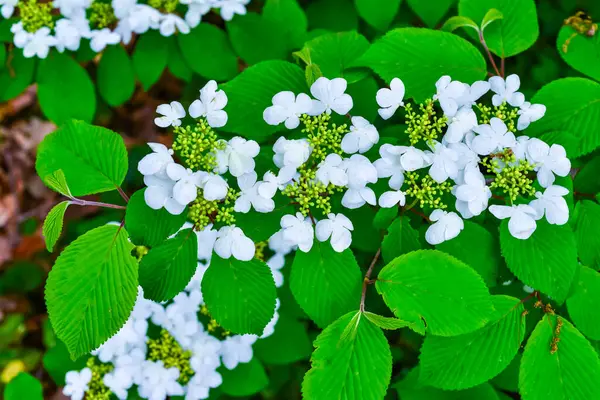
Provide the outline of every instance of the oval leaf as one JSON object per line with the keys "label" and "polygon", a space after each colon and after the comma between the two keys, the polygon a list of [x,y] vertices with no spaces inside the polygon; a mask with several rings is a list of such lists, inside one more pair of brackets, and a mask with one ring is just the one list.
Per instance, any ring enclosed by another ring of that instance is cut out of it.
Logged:
{"label": "oval leaf", "polygon": [[571,318],[577,327],[588,337],[594,340],[600,340],[600,315],[597,311],[597,307],[600,302],[600,274],[596,271],[585,266],[581,266],[578,282],[574,287],[573,293],[566,301],[568,311]]}
{"label": "oval leaf", "polygon": [[46,247],[49,252],[52,252],[54,246],[58,240],[62,231],[63,225],[63,220],[66,210],[70,203],[69,201],[63,201],[52,208],[46,217],[44,221],[43,228],[42,232],[46,243]]}
{"label": "oval leaf", "polygon": [[120,44],[107,47],[102,53],[102,57],[98,65],[97,76],[97,84],[99,93],[108,104],[112,106],[119,106],[129,99],[135,90],[135,75],[132,63],[125,49]]}

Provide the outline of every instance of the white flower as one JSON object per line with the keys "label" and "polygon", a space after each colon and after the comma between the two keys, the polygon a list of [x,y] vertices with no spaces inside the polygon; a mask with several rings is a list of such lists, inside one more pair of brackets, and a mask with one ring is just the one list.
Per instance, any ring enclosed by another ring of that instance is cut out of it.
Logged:
{"label": "white flower", "polygon": [[[118,368],[114,368],[111,372],[107,373],[103,376],[102,380],[105,386],[120,400],[126,400],[128,396],[128,391],[133,383],[130,376],[125,374]],[[142,363],[144,360],[142,358]]]}
{"label": "white flower", "polygon": [[320,220],[316,225],[316,236],[319,241],[324,242],[330,239],[332,248],[337,252],[342,252],[350,246],[352,239],[351,232],[353,229],[353,224],[346,216],[340,213],[338,214],[329,213],[326,219]]}
{"label": "white flower", "polygon": [[22,48],[30,41],[33,36],[33,34],[25,30],[23,26],[22,21],[21,21],[12,25],[10,29],[13,34],[13,42],[17,48]]}
{"label": "white flower", "polygon": [[146,184],[147,188],[144,193],[145,203],[151,208],[157,210],[164,207],[168,212],[174,215],[178,215],[182,213],[187,206],[176,201],[173,197],[173,189],[175,182],[168,178],[162,179],[153,175],[144,176],[144,183]]}
{"label": "white flower", "polygon": [[217,90],[217,82],[211,79],[200,91],[200,98],[196,100],[190,105],[189,110],[190,116],[193,118],[206,117],[208,124],[214,128],[219,128],[226,125],[228,118],[227,113],[222,109],[227,105],[228,99],[226,93],[222,90]]}
{"label": "white flower", "polygon": [[354,209],[362,207],[366,203],[373,205],[377,205],[376,196],[374,192],[371,188],[367,187],[362,187],[358,188],[350,188],[347,190],[342,198],[341,205],[349,209]]}
{"label": "white flower", "polygon": [[264,182],[260,181],[258,183],[256,173],[251,173],[238,178],[238,184],[241,190],[241,195],[236,200],[234,210],[238,212],[245,213],[249,212],[252,206],[257,212],[266,213],[273,211],[275,204],[272,198],[275,195],[277,187],[275,185],[275,192],[271,185],[263,186],[263,190],[259,190]]}
{"label": "white flower", "polygon": [[476,104],[477,100],[487,93],[490,89],[490,83],[485,81],[476,81],[471,85],[465,84],[465,91],[463,95],[457,100],[459,107],[469,109]]}
{"label": "white flower", "polygon": [[476,166],[474,167],[467,167],[464,172],[463,183],[452,190],[456,197],[456,208],[461,214],[463,218],[470,218],[479,215],[487,208],[488,202],[491,197],[491,191],[485,182],[485,178]]}
{"label": "white flower", "polygon": [[57,21],[54,28],[55,32],[56,43],[55,46],[59,52],[63,52],[66,49],[71,51],[75,51],[79,49],[81,37],[80,31],[74,22],[68,19],[64,18]]}
{"label": "white flower", "polygon": [[545,115],[546,107],[540,104],[533,104],[533,105],[529,102],[524,102],[521,106],[519,112],[518,110],[519,118],[517,124],[517,129],[522,130],[527,129],[531,122],[534,122],[540,119]]}
{"label": "white flower", "polygon": [[218,150],[215,156],[218,164],[217,168],[218,174],[224,174],[228,170],[233,176],[238,178],[245,174],[248,174],[254,171],[255,167],[255,163],[254,158],[260,153],[260,148],[257,142],[253,140],[247,140],[241,137],[235,137],[230,139],[226,146],[223,150]]}
{"label": "white flower", "polygon": [[13,15],[15,7],[18,4],[19,0],[0,0],[0,4],[2,5],[0,12],[5,19],[8,19]]}
{"label": "white flower", "polygon": [[92,372],[90,368],[85,368],[79,372],[75,371],[68,371],[65,377],[66,384],[63,390],[63,394],[70,397],[73,400],[82,400],[84,396],[86,391],[90,388],[88,385],[92,377]]}
{"label": "white flower", "polygon": [[428,227],[425,237],[427,242],[432,245],[437,245],[441,243],[452,239],[456,237],[464,227],[464,222],[455,212],[447,212],[440,209],[435,209],[430,216],[430,220],[434,222],[431,226]]}
{"label": "white flower", "polygon": [[194,375],[186,385],[186,393],[185,400],[196,400],[207,399],[209,396],[209,392],[210,388],[216,388],[222,384],[222,377],[216,369],[205,365],[203,365],[193,369],[194,371]]}
{"label": "white flower", "polygon": [[215,174],[206,174],[202,179],[201,186],[203,190],[203,196],[207,201],[221,200],[225,199],[227,195],[229,187],[227,183],[224,178],[219,175]]}
{"label": "white flower", "polygon": [[462,141],[467,133],[473,130],[478,124],[477,117],[474,111],[468,108],[460,108],[454,117],[449,118],[447,123],[448,127],[447,131],[443,138],[444,142],[449,143],[457,143]]}
{"label": "white flower", "polygon": [[398,78],[393,78],[390,84],[390,88],[385,88],[379,89],[376,95],[376,101],[381,108],[379,108],[378,112],[381,117],[386,120],[392,117],[398,108],[404,106],[403,100],[405,93],[405,87],[402,81]]}
{"label": "white flower", "polygon": [[[217,339],[209,334],[204,332],[200,332],[195,339],[192,348],[192,356],[190,360],[190,364],[195,371],[203,367],[212,367],[216,369],[220,364],[221,341]],[[198,310],[196,307],[194,314],[196,314]]]}
{"label": "white flower", "polygon": [[162,117],[157,117],[154,121],[157,126],[164,128],[171,126],[177,127],[181,125],[181,119],[186,116],[185,110],[181,104],[181,103],[174,101],[169,104],[162,104],[157,107],[156,112],[162,115]]}
{"label": "white flower", "polygon": [[227,337],[222,343],[221,349],[221,353],[223,364],[227,369],[233,369],[240,363],[248,363],[253,357],[252,345],[256,340],[256,335],[236,335]]}
{"label": "white flower", "polygon": [[405,197],[405,193],[399,190],[395,191],[389,191],[385,192],[380,196],[379,201],[379,206],[385,208],[389,208],[394,207],[397,203],[401,206],[405,205],[406,198]]}
{"label": "white flower", "polygon": [[166,168],[166,175],[172,180],[176,182],[173,188],[173,199],[183,205],[187,205],[196,199],[197,195],[197,189],[202,187],[203,180],[205,177],[206,173],[202,171],[193,172],[191,169],[187,169],[180,165],[175,163],[169,163]]}
{"label": "white flower", "polygon": [[340,155],[333,153],[327,156],[318,166],[316,173],[316,179],[320,182],[327,186],[331,183],[336,186],[346,186],[348,183],[348,177],[345,170],[345,165],[343,160]]}
{"label": "white flower", "polygon": [[375,144],[379,141],[379,134],[375,126],[371,124],[363,117],[356,116],[351,118],[352,124],[349,131],[343,138],[341,143],[341,147],[344,152],[350,154],[358,152],[362,154],[369,150]]}
{"label": "white flower", "polygon": [[167,165],[174,162],[172,155],[174,150],[169,149],[161,143],[154,143],[150,142],[148,145],[152,150],[153,152],[143,157],[138,164],[138,170],[143,176],[154,175],[163,179],[167,178],[166,169]]}
{"label": "white flower", "polygon": [[187,0],[181,0],[180,2],[183,4],[188,4],[188,9],[185,15],[185,19],[188,25],[192,28],[198,26],[201,21],[203,16],[209,12],[210,12],[211,6],[209,0],[193,0],[195,1]]}
{"label": "white flower", "polygon": [[198,260],[210,260],[213,252],[215,242],[218,234],[217,230],[213,229],[213,225],[209,224],[201,231],[195,231],[197,237],[198,249]]}
{"label": "white flower", "polygon": [[[114,14],[117,19],[123,19],[130,15],[137,4],[137,0],[114,0],[110,1]],[[66,0],[71,1],[73,0]]]}
{"label": "white flower", "polygon": [[29,58],[36,56],[43,59],[47,57],[50,47],[57,45],[57,39],[50,35],[50,28],[46,27],[42,27],[35,32],[30,38],[23,48],[23,53],[24,57]]}
{"label": "white flower", "polygon": [[136,4],[129,13],[126,20],[122,18],[119,24],[125,22],[129,29],[130,30],[138,34],[142,34],[146,32],[150,29],[159,29],[161,20],[163,15],[161,12],[154,8],[145,4]]}
{"label": "white flower", "polygon": [[500,118],[492,117],[489,124],[481,124],[472,129],[478,134],[473,139],[470,146],[473,151],[480,155],[488,155],[508,147],[512,147],[516,145],[516,140],[514,134],[508,130],[504,122]]}
{"label": "white flower", "polygon": [[436,182],[441,183],[445,181],[449,178],[455,179],[457,177],[459,170],[459,153],[444,145],[434,140],[430,146],[434,152],[429,154],[431,161],[431,166],[429,170],[429,174]]}
{"label": "white flower", "polygon": [[59,9],[61,15],[69,18],[75,15],[83,13],[91,4],[93,2],[90,0],[54,0],[52,3],[54,7]]}
{"label": "white flower", "polygon": [[464,96],[468,86],[458,81],[452,81],[450,76],[444,75],[436,83],[437,93],[434,97],[434,100],[438,100],[445,116],[450,117],[454,116],[457,112],[459,107],[458,100]]}
{"label": "white flower", "polygon": [[295,241],[286,240],[283,233],[283,230],[279,230],[272,235],[269,239],[269,248],[276,253],[280,253],[284,255],[288,254],[295,249],[297,245],[293,242]]}
{"label": "white flower", "polygon": [[376,167],[372,164],[368,158],[362,155],[355,154],[348,158],[343,160],[343,167],[348,178],[347,187],[354,189],[359,189],[364,187],[369,183],[377,183],[378,173]]}
{"label": "white flower", "polygon": [[529,206],[530,206],[536,211],[537,215],[536,219],[540,219],[545,215],[547,220],[550,224],[563,225],[567,223],[569,218],[569,209],[566,201],[563,196],[566,196],[569,192],[566,188],[557,185],[553,185],[545,189],[544,193],[538,192],[535,195],[536,199],[530,202]]}
{"label": "white flower", "polygon": [[516,137],[516,143],[511,149],[517,161],[524,160],[528,160],[529,158],[528,148],[530,139],[528,136],[522,136]]}
{"label": "white flower", "polygon": [[459,154],[458,162],[459,170],[463,170],[469,166],[477,166],[480,160],[479,156],[475,152],[471,150],[467,144],[461,142],[459,143],[451,143],[446,146]]}
{"label": "white flower", "polygon": [[159,31],[162,36],[167,37],[172,36],[177,31],[183,34],[187,34],[190,32],[190,28],[187,24],[186,21],[177,15],[173,14],[164,14],[162,19],[160,25]]}
{"label": "white flower", "polygon": [[185,392],[182,386],[177,382],[180,372],[176,367],[166,368],[164,366],[163,361],[150,361],[148,360],[143,363],[143,375],[142,380],[138,388],[138,393],[144,398],[151,400],[165,400],[169,396],[183,396]]}
{"label": "white flower", "polygon": [[353,106],[353,102],[352,97],[348,94],[344,93],[347,87],[347,83],[345,79],[341,78],[337,78],[330,80],[324,77],[320,77],[312,84],[310,89],[311,93],[317,100],[313,100],[311,115],[319,115],[324,112],[330,114],[332,110],[341,115],[347,114]]}
{"label": "white flower", "polygon": [[284,278],[282,272],[280,271],[285,265],[285,257],[283,253],[276,253],[265,262],[269,267],[273,276],[275,282],[275,286],[279,288],[284,284]]}
{"label": "white flower", "polygon": [[91,34],[91,39],[90,46],[92,50],[98,53],[105,49],[107,45],[116,44],[121,41],[121,36],[117,33],[112,31],[108,28],[104,28],[104,29],[92,31]]}
{"label": "white flower", "polygon": [[218,232],[216,241],[214,247],[215,253],[226,260],[232,256],[241,261],[249,261],[254,257],[255,251],[255,246],[252,240],[246,236],[240,228],[233,225],[222,227]]}
{"label": "white flower", "polygon": [[286,171],[282,171],[282,174],[286,176],[293,176],[295,173],[297,168],[306,162],[310,156],[312,149],[307,139],[303,139],[289,140],[282,136],[277,140],[273,146],[274,155],[273,157],[273,161],[277,167],[288,170]]}
{"label": "white flower", "polygon": [[527,149],[530,161],[535,164],[535,169],[537,172],[537,177],[538,181],[542,187],[546,188],[553,184],[555,179],[555,175],[564,177],[569,174],[571,167],[571,162],[567,157],[566,152],[563,146],[556,144],[550,146],[540,139],[532,138],[529,142]]}
{"label": "white flower", "polygon": [[273,96],[272,101],[273,105],[266,108],[263,113],[263,119],[270,125],[278,125],[284,122],[287,129],[294,129],[298,127],[300,122],[299,117],[303,114],[307,114],[311,111],[312,105],[312,101],[308,95],[301,93],[296,96],[290,91],[282,91]]}
{"label": "white flower", "polygon": [[214,4],[215,8],[220,8],[220,14],[222,18],[226,21],[230,21],[236,14],[241,15],[246,15],[246,6],[251,0],[216,0]]}
{"label": "white flower", "polygon": [[530,237],[536,229],[536,219],[538,219],[538,215],[535,209],[528,205],[520,204],[518,205],[508,206],[494,205],[490,206],[489,210],[496,218],[501,219],[509,218],[508,228],[511,235],[516,238],[524,240]]}
{"label": "white flower", "polygon": [[301,251],[305,252],[309,252],[312,247],[314,239],[314,231],[312,223],[299,212],[294,215],[284,215],[281,219],[280,223],[283,233],[283,239],[288,242],[298,246]]}
{"label": "white flower", "polygon": [[500,106],[504,101],[514,107],[519,107],[524,103],[525,99],[523,94],[517,91],[520,86],[520,80],[518,75],[512,74],[507,77],[505,81],[502,77],[496,76],[490,78],[489,81],[491,89],[495,94],[492,98],[492,104],[495,106]]}

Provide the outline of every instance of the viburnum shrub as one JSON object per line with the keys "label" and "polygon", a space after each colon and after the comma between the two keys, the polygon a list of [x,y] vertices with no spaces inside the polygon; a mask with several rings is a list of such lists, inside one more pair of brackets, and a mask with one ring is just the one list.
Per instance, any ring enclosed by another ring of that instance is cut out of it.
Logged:
{"label": "viburnum shrub", "polygon": [[[90,205],[118,210],[116,221],[86,231],[63,250],[49,274],[45,294],[50,322],[73,359],[83,357],[83,364],[66,374],[63,393],[73,399],[207,399],[217,395],[249,396],[264,388],[265,372],[254,351],[279,364],[300,360],[308,340],[301,319],[320,329],[301,388],[304,399],[383,399],[391,386],[404,399],[499,399],[514,391],[524,399],[600,399],[600,366],[596,341],[600,339],[600,318],[595,311],[600,295],[598,240],[594,232],[600,209],[592,194],[575,193],[573,180],[583,173],[588,187],[599,187],[581,159],[600,146],[596,133],[577,131],[599,114],[585,109],[597,100],[598,84],[578,77],[550,82],[529,99],[522,93],[519,75],[505,73],[504,57],[524,50],[517,40],[502,42],[501,11],[486,7],[481,25],[464,16],[449,18],[443,30],[463,28],[481,44],[495,73],[486,78],[487,62],[471,43],[451,33],[417,28],[394,29],[351,60],[341,62],[342,70],[313,63],[323,55],[308,46],[294,54],[307,68],[283,61],[257,62],[224,85],[209,79],[192,102],[173,100],[156,108],[155,124],[166,132],[165,141],[149,143],[145,154],[131,165],[120,134],[73,119],[45,138],[39,147],[36,169],[43,182],[65,198],[48,213],[43,229],[49,252],[57,245],[67,208]],[[385,82],[368,96],[352,96],[350,87],[367,73],[368,66]],[[411,361],[397,368],[403,356],[394,345],[404,341],[419,343]],[[144,187],[131,194],[121,188],[127,173],[143,179]],[[348,53],[357,44],[356,32],[336,35]],[[113,202],[87,200],[85,196],[114,191]],[[98,13],[107,7],[93,1],[88,9]],[[433,44],[456,58],[434,53]],[[296,305],[296,319],[283,312]],[[584,101],[568,90],[583,89]],[[285,361],[268,354],[272,345]],[[491,53],[502,54],[499,68]]]}

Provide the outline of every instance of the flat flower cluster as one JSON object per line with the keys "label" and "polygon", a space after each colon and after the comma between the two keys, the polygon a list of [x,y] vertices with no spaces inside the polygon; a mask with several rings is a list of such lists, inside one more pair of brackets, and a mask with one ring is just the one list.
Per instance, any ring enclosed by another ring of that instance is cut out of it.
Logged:
{"label": "flat flower cluster", "polygon": [[74,51],[78,50],[82,39],[89,39],[91,49],[96,52],[101,52],[106,46],[120,43],[129,44],[134,34],[142,34],[150,30],[158,30],[160,34],[167,37],[177,33],[186,34],[200,23],[203,16],[213,9],[218,10],[223,19],[231,20],[235,14],[245,14],[247,5],[251,0],[148,0],[143,2],[136,0],[55,0],[51,2],[40,2],[36,0],[0,0],[1,13],[4,18],[10,18],[16,12],[18,22],[12,25],[11,31],[14,35],[14,46],[23,49],[24,56],[28,58],[33,57],[45,58],[52,46],[61,52],[67,50]]}

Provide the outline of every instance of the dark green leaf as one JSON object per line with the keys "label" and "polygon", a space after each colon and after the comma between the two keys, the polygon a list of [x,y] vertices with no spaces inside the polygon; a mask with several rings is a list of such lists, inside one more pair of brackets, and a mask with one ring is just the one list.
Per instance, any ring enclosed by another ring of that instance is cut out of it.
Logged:
{"label": "dark green leaf", "polygon": [[[153,84],[157,82],[166,66],[168,58],[168,38],[164,37],[157,31],[150,30],[139,38],[132,56],[133,67],[139,80],[142,84],[144,90],[148,91]],[[178,35],[179,38],[187,35]]]}
{"label": "dark green leaf", "polygon": [[102,53],[102,57],[98,65],[97,78],[98,91],[107,103],[112,106],[118,106],[129,100],[135,89],[135,75],[132,63],[125,49],[120,44],[107,47]]}
{"label": "dark green leaf", "polygon": [[573,292],[566,302],[570,317],[580,331],[593,340],[600,340],[600,316],[597,311],[597,307],[600,302],[600,274],[596,271],[583,265],[581,267],[577,283],[573,288]]}
{"label": "dark green leaf", "polygon": [[43,390],[41,382],[36,379],[28,373],[21,372],[6,385],[4,389],[4,400],[43,400]]}
{"label": "dark green leaf", "polygon": [[577,245],[577,250],[579,258],[584,265],[597,269],[600,268],[600,236],[598,233],[598,226],[600,226],[600,206],[595,202],[588,200],[577,202],[575,213],[575,222],[573,228]]}
{"label": "dark green leaf", "polygon": [[223,379],[223,383],[219,388],[224,394],[235,397],[250,396],[259,392],[267,387],[269,380],[263,367],[257,359],[253,358],[249,363],[241,363],[233,370],[222,369],[220,372]]}
{"label": "dark green leaf", "polygon": [[279,318],[275,327],[275,332],[267,338],[258,340],[253,346],[255,352],[257,357],[266,364],[277,365],[290,364],[299,361],[308,359],[311,353],[312,349],[311,341],[308,336],[306,325],[285,314],[280,313]]}

